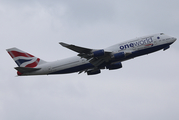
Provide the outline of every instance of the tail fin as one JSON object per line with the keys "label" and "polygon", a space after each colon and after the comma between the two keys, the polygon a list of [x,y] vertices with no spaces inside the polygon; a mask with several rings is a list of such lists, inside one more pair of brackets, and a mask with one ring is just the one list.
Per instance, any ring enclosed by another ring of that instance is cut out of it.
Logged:
{"label": "tail fin", "polygon": [[7,51],[9,54],[13,59],[19,67],[23,67],[34,68],[38,65],[45,63],[46,63],[45,61],[41,60],[41,59],[34,56],[28,53],[23,51],[16,48],[9,48],[11,49],[7,49]]}

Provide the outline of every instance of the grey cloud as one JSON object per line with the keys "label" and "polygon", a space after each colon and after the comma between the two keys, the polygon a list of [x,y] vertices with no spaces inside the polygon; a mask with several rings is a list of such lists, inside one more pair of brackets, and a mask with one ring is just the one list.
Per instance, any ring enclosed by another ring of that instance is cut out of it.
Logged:
{"label": "grey cloud", "polygon": [[75,1],[68,0],[64,1],[50,0],[34,0],[30,1],[18,0],[5,0],[0,2],[0,39],[1,43],[0,52],[1,56],[0,79],[0,120],[25,119],[29,120],[50,119],[74,119],[79,120],[83,119],[88,120],[95,119],[112,120],[110,119],[137,120],[156,120],[160,119],[167,120],[169,119],[178,120],[179,116],[178,114],[179,108],[178,103],[179,99],[178,92],[178,69],[179,65],[178,60],[178,40],[173,44],[169,50],[165,51],[160,51],[149,55],[143,56],[127,61],[123,62],[123,68],[118,70],[113,71],[103,70],[101,74],[94,76],[88,76],[85,74],[76,74],[49,76],[15,77],[17,71],[13,69],[16,65],[4,49],[12,47],[17,47],[43,59],[49,61],[60,59],[76,55],[76,53],[62,47],[57,43],[61,41],[86,47],[97,48],[101,48],[118,43],[125,40],[146,35],[160,32],[164,32],[175,37],[179,38],[178,33],[178,18],[177,14],[178,8],[178,1],[173,0],[169,1],[143,1],[139,0],[135,1]]}

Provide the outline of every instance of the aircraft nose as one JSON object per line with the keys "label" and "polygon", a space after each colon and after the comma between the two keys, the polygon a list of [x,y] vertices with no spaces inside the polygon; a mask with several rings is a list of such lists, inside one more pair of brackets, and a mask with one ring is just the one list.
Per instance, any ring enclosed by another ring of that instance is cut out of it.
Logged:
{"label": "aircraft nose", "polygon": [[172,41],[175,42],[177,39],[178,38],[172,37]]}

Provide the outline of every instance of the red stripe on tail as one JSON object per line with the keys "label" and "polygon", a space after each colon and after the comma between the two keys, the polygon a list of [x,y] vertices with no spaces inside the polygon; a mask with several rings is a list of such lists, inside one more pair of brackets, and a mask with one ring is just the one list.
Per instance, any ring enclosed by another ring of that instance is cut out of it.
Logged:
{"label": "red stripe on tail", "polygon": [[18,70],[17,73],[18,76],[22,75],[22,72],[21,74]]}
{"label": "red stripe on tail", "polygon": [[21,56],[26,57],[35,57],[32,55],[27,53],[23,53],[15,51],[10,51],[8,52],[12,58]]}
{"label": "red stripe on tail", "polygon": [[33,68],[37,66],[40,60],[38,57],[37,60],[34,62],[25,66],[25,67],[29,67]]}

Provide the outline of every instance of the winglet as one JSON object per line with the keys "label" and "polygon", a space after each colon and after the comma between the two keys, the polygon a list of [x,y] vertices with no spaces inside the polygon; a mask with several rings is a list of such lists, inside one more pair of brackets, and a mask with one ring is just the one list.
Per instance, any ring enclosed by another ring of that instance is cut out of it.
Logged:
{"label": "winglet", "polygon": [[64,47],[66,47],[70,45],[62,42],[59,42],[59,44],[60,44]]}

